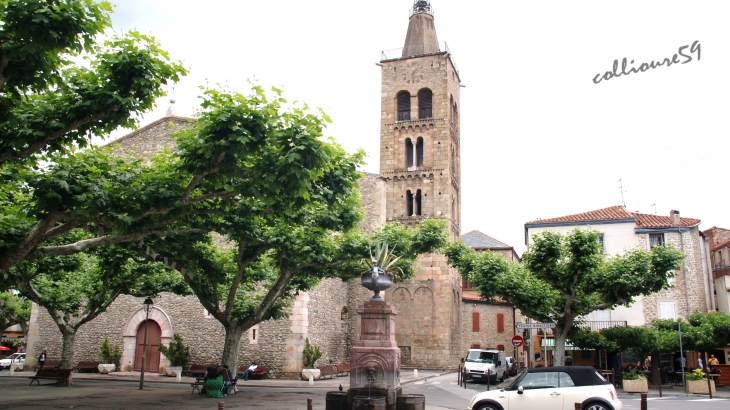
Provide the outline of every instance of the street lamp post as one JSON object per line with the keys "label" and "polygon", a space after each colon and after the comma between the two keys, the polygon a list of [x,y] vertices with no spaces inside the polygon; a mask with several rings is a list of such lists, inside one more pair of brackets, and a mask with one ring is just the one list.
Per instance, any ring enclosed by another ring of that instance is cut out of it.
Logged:
{"label": "street lamp post", "polygon": [[141,366],[140,384],[139,389],[142,390],[144,385],[145,361],[146,357],[147,341],[147,335],[149,316],[149,312],[153,302],[151,298],[147,297],[143,303],[146,314],[145,328],[143,340],[143,348]]}

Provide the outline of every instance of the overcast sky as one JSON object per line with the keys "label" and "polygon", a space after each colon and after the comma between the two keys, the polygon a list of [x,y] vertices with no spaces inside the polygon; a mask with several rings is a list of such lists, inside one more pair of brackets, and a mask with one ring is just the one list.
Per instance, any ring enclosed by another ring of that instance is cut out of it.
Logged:
{"label": "overcast sky", "polygon": [[[624,200],[628,210],[667,215],[672,208],[681,211],[681,216],[702,219],[701,230],[716,226],[730,228],[726,171],[728,167],[730,88],[730,2],[726,1],[494,1],[432,0],[439,41],[448,43],[465,87],[461,91],[462,195],[462,233],[477,229],[524,252],[524,222],[566,215],[622,204],[619,178],[623,179]],[[260,84],[284,87],[286,97],[324,108],[334,122],[326,131],[350,152],[362,147],[368,154],[366,172],[379,172],[380,68],[380,51],[404,46],[411,0],[329,1],[173,0],[124,0],[115,4],[114,29],[135,29],[155,36],[175,60],[182,60],[191,71],[175,88],[177,114],[193,115],[200,85],[221,83],[246,92],[248,79],[256,78]],[[655,68],[594,83],[594,76],[612,71],[614,60],[628,59],[627,72],[645,62],[672,59],[682,45],[693,61]],[[170,104],[163,98],[155,111],[142,118],[141,125],[162,117]],[[699,41],[701,55],[690,50],[695,41]]]}

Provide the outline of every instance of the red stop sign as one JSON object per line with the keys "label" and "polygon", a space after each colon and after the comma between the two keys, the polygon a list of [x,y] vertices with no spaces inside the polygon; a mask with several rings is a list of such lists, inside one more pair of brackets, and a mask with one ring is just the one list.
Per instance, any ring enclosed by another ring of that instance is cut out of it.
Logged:
{"label": "red stop sign", "polygon": [[514,347],[519,347],[523,345],[523,339],[521,336],[517,335],[511,339],[511,340]]}

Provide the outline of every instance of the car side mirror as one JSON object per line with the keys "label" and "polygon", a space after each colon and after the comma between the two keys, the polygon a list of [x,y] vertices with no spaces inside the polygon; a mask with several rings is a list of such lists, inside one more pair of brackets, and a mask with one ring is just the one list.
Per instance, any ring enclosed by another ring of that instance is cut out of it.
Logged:
{"label": "car side mirror", "polygon": [[517,390],[518,394],[523,394],[524,390],[524,387],[523,386],[519,386]]}
{"label": "car side mirror", "polygon": [[498,361],[497,364],[498,367],[502,365],[502,362],[500,361]]}
{"label": "car side mirror", "polygon": [[461,358],[461,362],[464,363],[465,361],[465,359],[463,358]]}

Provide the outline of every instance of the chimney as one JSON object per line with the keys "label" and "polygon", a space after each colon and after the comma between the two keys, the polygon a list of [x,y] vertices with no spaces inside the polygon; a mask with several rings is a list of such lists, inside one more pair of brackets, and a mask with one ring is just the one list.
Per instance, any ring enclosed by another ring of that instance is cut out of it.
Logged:
{"label": "chimney", "polygon": [[671,210],[670,213],[670,223],[673,225],[680,225],[680,220],[679,211],[675,210]]}

